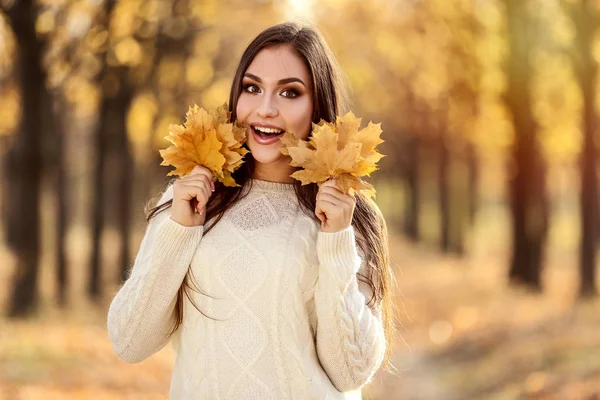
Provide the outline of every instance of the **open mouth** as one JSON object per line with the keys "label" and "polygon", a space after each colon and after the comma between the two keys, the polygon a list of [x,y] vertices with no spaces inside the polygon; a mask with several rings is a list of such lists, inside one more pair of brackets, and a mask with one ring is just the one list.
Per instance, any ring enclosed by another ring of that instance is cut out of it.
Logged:
{"label": "open mouth", "polygon": [[250,125],[251,130],[256,140],[260,144],[270,144],[275,142],[279,140],[279,137],[286,132],[283,130],[271,128],[262,127]]}
{"label": "open mouth", "polygon": [[278,136],[284,133],[286,131],[277,129],[254,126],[250,126],[256,134],[264,138],[270,138],[268,137]]}

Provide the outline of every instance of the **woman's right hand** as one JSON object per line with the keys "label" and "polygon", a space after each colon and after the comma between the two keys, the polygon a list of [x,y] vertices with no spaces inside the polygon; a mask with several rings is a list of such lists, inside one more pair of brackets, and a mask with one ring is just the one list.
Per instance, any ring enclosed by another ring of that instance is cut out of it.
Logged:
{"label": "woman's right hand", "polygon": [[[204,224],[206,215],[206,206],[210,197],[214,191],[214,175],[206,168],[202,166],[195,166],[189,175],[177,179],[173,185],[173,200],[171,214],[171,218],[176,222],[185,226],[196,226]],[[193,207],[193,199],[197,199],[196,210]]]}

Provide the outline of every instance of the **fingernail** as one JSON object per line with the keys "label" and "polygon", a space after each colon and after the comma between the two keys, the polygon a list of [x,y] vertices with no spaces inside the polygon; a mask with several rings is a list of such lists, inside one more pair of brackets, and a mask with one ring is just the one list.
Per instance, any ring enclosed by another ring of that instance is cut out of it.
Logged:
{"label": "fingernail", "polygon": [[211,181],[211,187],[213,193],[215,190],[215,185],[213,181]]}

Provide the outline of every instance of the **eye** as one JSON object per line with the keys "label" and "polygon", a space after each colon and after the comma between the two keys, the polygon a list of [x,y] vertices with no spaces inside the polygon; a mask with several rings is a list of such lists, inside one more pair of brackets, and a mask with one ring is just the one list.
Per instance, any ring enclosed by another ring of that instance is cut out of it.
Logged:
{"label": "eye", "polygon": [[243,86],[244,90],[245,91],[251,93],[257,93],[259,92],[259,88],[256,85],[252,84],[247,84]]}
{"label": "eye", "polygon": [[298,97],[299,93],[295,90],[293,89],[286,89],[281,93],[283,97],[288,98],[293,98]]}

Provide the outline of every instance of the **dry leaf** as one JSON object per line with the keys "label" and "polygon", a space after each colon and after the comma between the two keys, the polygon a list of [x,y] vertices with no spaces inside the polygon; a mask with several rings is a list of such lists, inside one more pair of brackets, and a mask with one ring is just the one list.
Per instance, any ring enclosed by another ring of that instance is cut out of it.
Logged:
{"label": "dry leaf", "polygon": [[230,114],[225,104],[215,109],[207,111],[195,105],[189,108],[184,125],[170,124],[169,129],[169,136],[164,137],[173,144],[166,149],[159,151],[164,161],[159,165],[171,165],[175,167],[167,176],[175,175],[182,176],[189,174],[196,165],[201,165],[207,168],[214,174],[216,178],[226,186],[239,186],[231,175],[243,162],[243,158],[249,151],[242,146],[246,139],[244,127],[238,124],[229,122]]}
{"label": "dry leaf", "polygon": [[288,155],[292,158],[290,165],[304,169],[294,172],[291,176],[304,184],[313,183],[321,184],[330,178],[336,178],[338,184],[344,192],[361,191],[372,198],[375,194],[375,190],[372,185],[362,180],[360,176],[368,176],[374,171],[378,169],[376,164],[384,156],[376,151],[376,146],[384,141],[380,137],[382,132],[379,124],[369,123],[367,127],[360,130],[361,119],[356,117],[350,112],[344,116],[337,118],[335,124],[322,121],[318,124],[313,124],[313,129],[311,137],[307,142],[298,138],[290,132],[286,132],[281,139],[284,146],[281,150],[281,154]]}

